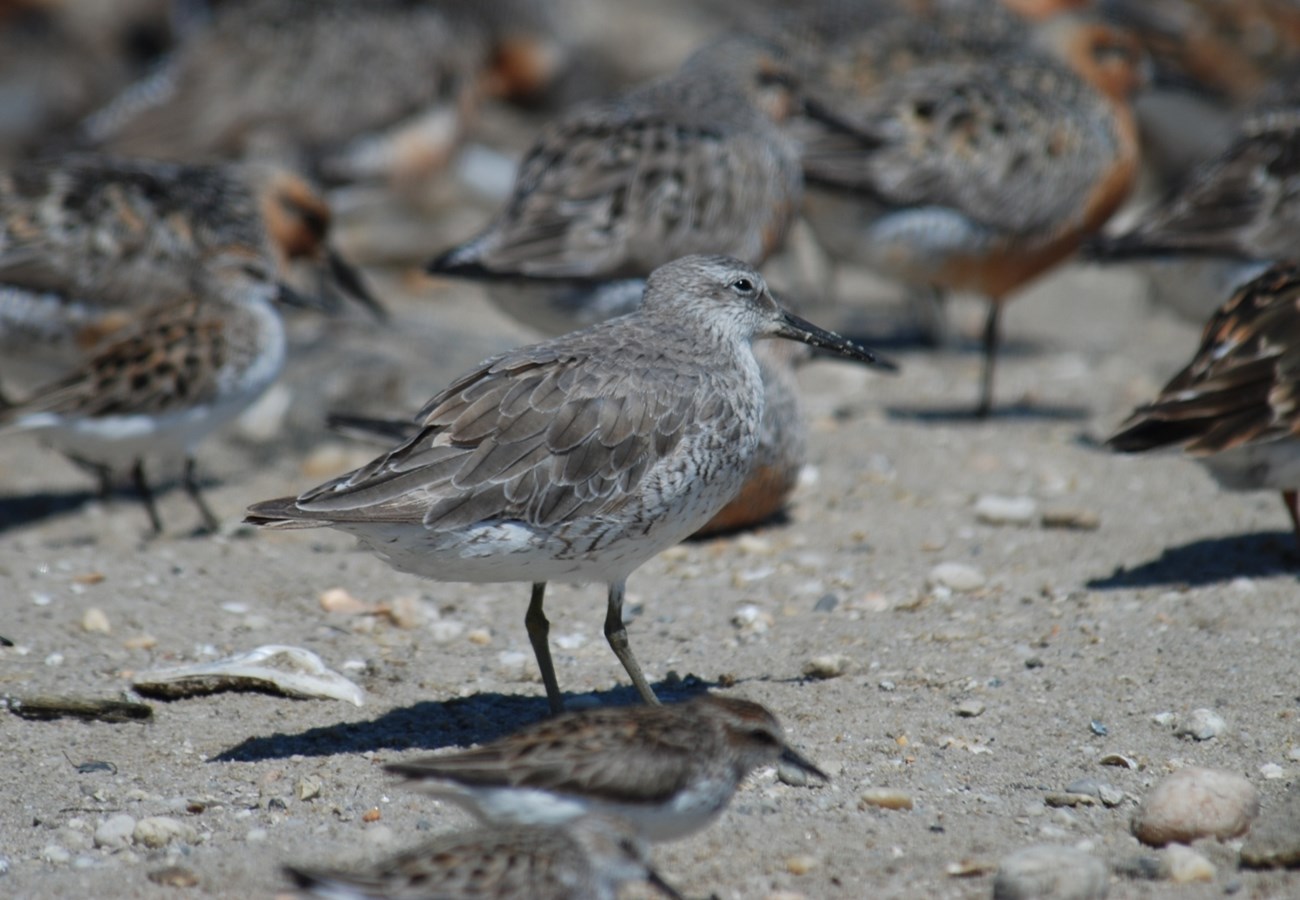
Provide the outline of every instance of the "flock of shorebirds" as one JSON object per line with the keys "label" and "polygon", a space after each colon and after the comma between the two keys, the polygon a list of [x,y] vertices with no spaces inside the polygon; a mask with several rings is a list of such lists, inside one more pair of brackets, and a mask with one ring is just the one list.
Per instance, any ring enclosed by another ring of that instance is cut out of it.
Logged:
{"label": "flock of shorebirds", "polygon": [[[438,277],[478,279],[501,308],[553,338],[492,357],[450,383],[407,422],[352,417],[342,424],[390,447],[369,464],[297,495],[251,505],[247,521],[270,528],[337,527],[398,569],[445,581],[530,583],[525,624],[555,717],[486,747],[396,765],[394,771],[472,809],[484,827],[413,850],[365,874],[293,869],[298,884],[332,897],[613,897],[620,883],[641,880],[676,895],[650,868],[643,841],[675,838],[708,824],[751,770],[780,761],[822,778],[760,705],[712,695],[661,708],[630,647],[622,613],[625,579],[646,560],[696,532],[754,525],[778,511],[796,484],[806,441],[793,369],[812,349],[887,369],[887,360],[788,311],[758,271],[802,216],[833,259],[860,264],[909,286],[943,339],[943,292],[975,292],[988,302],[976,415],[990,415],[1003,308],[1027,283],[1081,252],[1097,262],[1142,262],[1161,280],[1193,266],[1184,300],[1209,319],[1194,359],[1108,441],[1120,452],[1181,445],[1230,489],[1280,489],[1300,538],[1300,270],[1289,263],[1300,212],[1299,6],[1279,0],[839,0],[737,9],[719,0],[718,16],[734,15],[725,37],[700,47],[672,74],[555,111],[520,162],[510,194],[491,224],[427,264]],[[219,524],[200,494],[192,454],[203,438],[241,414],[275,382],[288,356],[282,306],[333,314],[354,302],[381,320],[389,315],[360,274],[331,244],[327,184],[437,178],[485,101],[544,97],[584,51],[565,39],[571,4],[538,0],[224,0],[210,3],[122,0],[120,20],[79,22],[73,2],[0,2],[0,33],[18,102],[0,112],[7,167],[0,175],[0,433],[30,432],[94,474],[106,494],[129,476],[160,533],[147,463],[176,457],[207,529]],[[548,646],[545,585],[555,579],[608,585],[604,633],[646,706],[565,713]],[[1144,167],[1167,192],[1119,234],[1101,229],[1130,198]],[[123,53],[162,33],[169,51],[132,85]],[[1172,84],[1180,98],[1172,129],[1154,96]],[[69,69],[61,93],[39,76],[52,61]]]}

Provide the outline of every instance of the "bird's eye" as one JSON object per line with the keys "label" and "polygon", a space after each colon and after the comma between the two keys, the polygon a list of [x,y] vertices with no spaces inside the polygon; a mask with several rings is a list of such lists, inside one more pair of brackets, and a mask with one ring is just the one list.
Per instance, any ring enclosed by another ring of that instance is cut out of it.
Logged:
{"label": "bird's eye", "polygon": [[732,289],[741,294],[750,294],[754,292],[754,284],[749,278],[739,278],[730,285]]}

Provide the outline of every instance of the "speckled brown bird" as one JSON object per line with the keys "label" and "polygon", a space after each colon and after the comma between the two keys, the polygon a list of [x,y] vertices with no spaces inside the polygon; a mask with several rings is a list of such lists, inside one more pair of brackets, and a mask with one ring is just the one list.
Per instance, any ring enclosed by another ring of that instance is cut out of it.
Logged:
{"label": "speckled brown bird", "polygon": [[202,514],[204,528],[215,531],[219,521],[203,499],[196,479],[194,448],[204,437],[229,422],[261,396],[279,375],[285,356],[284,330],[267,284],[209,286],[179,300],[171,300],[140,312],[102,341],[71,372],[31,393],[20,402],[0,405],[0,433],[30,433],[100,476],[101,492],[109,492],[117,475],[129,473],[146,507],[155,534],[163,530],[146,473],[146,461],[184,459],[183,486]]}
{"label": "speckled brown bird", "polygon": [[158,305],[183,301],[195,292],[257,290],[273,285],[283,298],[301,294],[288,286],[299,264],[313,272],[324,307],[337,303],[340,291],[383,315],[356,272],[328,245],[330,211],[323,198],[300,177],[275,166],[197,166],[85,156],[75,156],[18,165],[0,175],[0,376],[30,385],[54,377],[140,313]]}
{"label": "speckled brown bird", "polygon": [[424,791],[460,804],[485,823],[561,825],[590,814],[607,815],[627,821],[645,840],[672,841],[700,831],[718,818],[743,780],[758,767],[783,763],[804,774],[826,781],[828,776],[790,746],[776,716],[759,704],[736,697],[705,695],[683,703],[655,706],[607,707],[582,710],[548,719],[485,745],[455,753],[429,756],[386,766]]}
{"label": "speckled brown bird", "polygon": [[1204,464],[1220,485],[1231,490],[1280,490],[1300,546],[1300,278],[1300,268],[1290,263],[1274,266],[1236,292],[1206,324],[1200,345],[1191,362],[1168,382],[1153,401],[1138,408],[1106,443],[1120,452],[1138,452],[1180,445],[1186,454]]}
{"label": "speckled brown bird", "polygon": [[86,122],[85,137],[111,152],[187,161],[270,156],[332,181],[377,178],[413,179],[441,168],[457,145],[467,117],[483,93],[525,93],[537,90],[561,65],[565,52],[551,3],[544,0],[366,0],[237,0],[219,5],[209,26],[195,32],[156,74],[133,87]]}
{"label": "speckled brown bird", "polygon": [[[908,69],[862,90],[828,81],[806,89],[805,115],[793,125],[803,147],[803,168],[810,182],[828,187],[805,210],[819,237],[836,256],[862,262],[905,283],[978,293],[989,302],[984,334],[984,367],[977,413],[985,416],[991,409],[1001,306],[1020,288],[1070,255],[1089,233],[1095,232],[1128,196],[1138,169],[1138,141],[1128,96],[1141,80],[1141,48],[1112,28],[1075,17],[1056,18],[1037,29],[1034,44],[1011,44],[992,54],[961,52]],[[1052,47],[1052,56],[1035,48],[1039,44]]]}

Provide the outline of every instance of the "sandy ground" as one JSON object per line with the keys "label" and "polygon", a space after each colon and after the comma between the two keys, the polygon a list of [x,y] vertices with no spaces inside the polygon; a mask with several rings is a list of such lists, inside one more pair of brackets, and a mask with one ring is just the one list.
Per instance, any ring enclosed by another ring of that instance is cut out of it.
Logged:
{"label": "sandy ground", "polygon": [[[1199,467],[1174,455],[1118,459],[1097,443],[1189,357],[1198,328],[1150,306],[1133,274],[1076,268],[1051,277],[1009,307],[998,394],[1004,413],[988,423],[953,415],[974,405],[979,358],[973,342],[941,354],[891,340],[899,308],[885,301],[807,310],[808,318],[869,336],[904,366],[896,379],[821,361],[801,371],[809,406],[811,466],[785,520],[746,535],[686,544],[648,563],[629,580],[630,641],[666,699],[706,688],[762,701],[782,719],[795,744],[834,775],[829,786],[791,787],[760,771],[713,828],[654,852],[661,873],[690,898],[988,897],[997,860],[1037,842],[1084,847],[1111,864],[1143,852],[1128,828],[1137,802],[1158,779],[1180,765],[1217,766],[1249,777],[1271,809],[1300,777],[1297,557],[1286,514],[1275,495],[1222,493]],[[455,374],[490,353],[532,339],[466,286],[424,284],[398,273],[377,283],[396,313],[396,325],[296,320],[290,371],[261,415],[200,449],[209,500],[227,524],[219,537],[190,537],[197,515],[179,490],[161,497],[166,536],[150,540],[143,511],[127,494],[104,505],[81,472],[25,437],[0,440],[0,633],[18,646],[0,649],[0,695],[121,696],[135,671],[215,658],[276,642],[307,648],[366,689],[365,706],[236,692],[160,703],[145,725],[28,720],[0,713],[0,896],[269,898],[288,890],[280,865],[364,862],[468,824],[465,814],[408,791],[382,773],[382,762],[495,738],[547,712],[523,626],[526,586],[434,584],[398,573],[328,530],[256,535],[237,526],[247,503],[302,490],[373,455],[323,430],[326,409],[408,414]],[[601,635],[603,589],[554,585],[547,598],[560,685],[578,702],[627,703],[636,699]],[[452,200],[433,229],[419,216],[346,237],[354,256],[418,259],[475,229],[493,203]],[[1232,846],[1199,846],[1219,868],[1213,883],[1191,886],[1113,879],[1111,897],[1300,897],[1300,873],[1239,872]],[[175,817],[196,830],[193,845],[109,852],[90,846],[96,825],[114,814]],[[1096,516],[1096,530],[984,525],[973,506],[985,494],[1032,498],[1039,510]],[[639,24],[622,32],[627,58],[664,67],[694,41]],[[1088,776],[1125,792],[1119,807],[1048,808],[1044,796]],[[324,611],[319,596],[335,587],[368,604],[398,604],[423,622]],[[1178,736],[1167,720],[1204,706],[1226,719],[1226,732],[1201,744]],[[965,593],[931,589],[927,577],[939,563],[963,563],[982,572],[985,586]],[[505,115],[481,122],[481,141],[518,149],[535,124]],[[865,787],[899,788],[915,801],[910,812],[859,807]],[[157,885],[148,876],[175,864],[198,877],[192,888]],[[819,681],[803,675],[808,662],[840,655],[843,674]],[[981,308],[958,303],[953,316],[964,335],[977,334]],[[363,190],[334,198],[346,221],[374,200]],[[90,608],[103,612],[111,634],[82,629]],[[843,278],[841,296],[876,295],[857,278]],[[1100,765],[1109,753],[1138,760],[1134,770]],[[299,799],[304,782],[319,783],[318,796]]]}
{"label": "sandy ground", "polygon": [[[825,361],[803,369],[811,422],[811,469],[784,522],[742,536],[688,544],[648,563],[630,579],[633,648],[670,699],[707,687],[764,702],[781,717],[797,745],[835,775],[829,787],[790,787],[761,771],[712,829],[654,852],[663,874],[690,897],[988,897],[992,876],[951,877],[952,863],[990,864],[1018,847],[1042,842],[1083,846],[1112,864],[1141,852],[1128,827],[1138,797],[1171,768],[1194,763],[1243,773],[1273,805],[1297,778],[1296,559],[1282,505],[1271,495],[1221,493],[1198,466],[1176,457],[1114,458],[1095,443],[1192,350],[1197,329],[1147,306],[1132,275],[1075,269],[1050,279],[1010,308],[998,394],[1009,413],[980,424],[949,414],[973,402],[978,353],[891,348],[904,370],[896,379]],[[374,412],[408,409],[472,361],[527,337],[468,287],[402,293],[389,283],[401,327],[298,322],[284,434],[268,443],[236,431],[202,448],[210,501],[231,526],[216,539],[187,536],[197,516],[179,490],[160,501],[169,533],[150,541],[142,509],[127,496],[101,505],[80,473],[24,437],[0,442],[0,632],[19,646],[0,650],[0,694],[119,696],[133,672],[282,643],[308,648],[368,691],[366,706],[234,692],[159,703],[147,725],[0,719],[0,854],[9,866],[0,888],[7,897],[269,897],[286,890],[280,864],[365,861],[467,823],[462,813],[407,791],[384,775],[379,763],[496,737],[546,713],[522,624],[526,587],[428,583],[394,572],[334,532],[251,534],[233,527],[247,502],[303,489],[369,454],[321,432],[320,409],[370,395]],[[601,636],[602,589],[556,586],[548,599],[562,688],[597,703],[634,700]],[[1194,886],[1114,880],[1111,897],[1298,896],[1300,874],[1238,872],[1231,848],[1201,848],[1220,867],[1214,883]],[[176,816],[198,831],[194,846],[111,853],[88,846],[96,825],[114,813]],[[1083,510],[1101,521],[1092,532],[980,524],[972,501],[985,494],[1033,497],[1041,510]],[[404,629],[384,617],[324,612],[317,598],[336,586],[371,604],[414,596],[427,621]],[[1100,778],[1127,794],[1118,808],[1048,809],[1043,797],[1082,777]],[[1229,723],[1223,736],[1195,744],[1152,717],[1212,707]],[[939,562],[964,562],[982,571],[988,584],[968,594],[928,590],[927,575]],[[898,787],[915,800],[911,812],[859,808],[865,786]],[[889,306],[822,310],[820,318],[880,330]],[[156,886],[147,875],[174,862],[198,875],[195,888]],[[812,657],[843,655],[843,675],[815,681],[802,674]],[[91,606],[104,612],[112,633],[86,633],[80,623]],[[958,304],[957,325],[975,334],[979,307]],[[1100,765],[1111,752],[1141,761],[1137,771]],[[70,863],[42,861],[52,844],[69,850]],[[298,799],[302,779],[320,781],[319,797]],[[736,625],[738,611],[756,606],[758,627]],[[79,772],[75,764],[107,760],[116,770]],[[967,700],[985,708],[973,718],[955,712]]]}

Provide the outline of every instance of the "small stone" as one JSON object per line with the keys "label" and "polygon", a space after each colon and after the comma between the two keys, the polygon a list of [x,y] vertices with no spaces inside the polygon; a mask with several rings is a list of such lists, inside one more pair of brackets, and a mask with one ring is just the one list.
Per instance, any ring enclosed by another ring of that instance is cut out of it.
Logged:
{"label": "small stone", "polygon": [[131,650],[148,650],[154,648],[158,643],[157,638],[151,635],[144,634],[131,637],[123,641],[124,648]]}
{"label": "small stone", "polygon": [[428,630],[432,640],[438,643],[447,643],[460,637],[465,631],[466,626],[461,621],[446,619],[438,619],[429,623]]}
{"label": "small stone", "polygon": [[814,612],[823,613],[830,613],[839,605],[839,599],[834,593],[827,593],[818,598],[814,606]]}
{"label": "small stone", "polygon": [[779,759],[776,766],[777,779],[782,783],[794,787],[805,787],[813,783],[815,777],[801,767]]}
{"label": "small stone", "polygon": [[81,624],[82,630],[88,633],[111,634],[111,627],[109,621],[103,610],[97,607],[88,607],[83,614]]}
{"label": "small stone", "polygon": [[1051,845],[1038,845],[1016,851],[1002,860],[993,885],[993,900],[1100,900],[1106,896],[1109,888],[1109,871],[1105,863],[1085,852],[1071,847]]}
{"label": "small stone", "polygon": [[1212,710],[1204,708],[1199,708],[1192,711],[1177,730],[1176,735],[1180,737],[1190,737],[1198,741],[1209,740],[1223,733],[1226,729],[1227,725],[1224,719]]}
{"label": "small stone", "polygon": [[140,820],[136,825],[132,836],[134,843],[153,849],[157,849],[173,843],[184,844],[194,844],[198,837],[196,829],[187,823],[170,817],[156,816]]}
{"label": "small stone", "polygon": [[1249,836],[1241,850],[1241,865],[1253,868],[1275,868],[1300,866],[1300,789],[1294,786],[1281,804],[1268,810],[1252,828]]}
{"label": "small stone", "polygon": [[1066,792],[1074,794],[1085,794],[1097,798],[1107,807],[1113,807],[1122,803],[1124,796],[1123,792],[1109,784],[1092,778],[1084,778],[1076,780],[1066,787]]}
{"label": "small stone", "polygon": [[469,630],[466,637],[469,642],[478,646],[485,646],[491,642],[491,634],[489,630],[481,628]]}
{"label": "small stone", "polygon": [[1087,509],[1065,508],[1044,510],[1040,519],[1040,523],[1043,528],[1053,529],[1055,528],[1085,531],[1097,530],[1100,526],[1100,516],[1095,512]]}
{"label": "small stone", "polygon": [[423,625],[427,617],[423,601],[415,594],[407,594],[396,597],[389,606],[388,616],[397,627],[409,630]]}
{"label": "small stone", "polygon": [[373,612],[373,607],[356,598],[345,589],[341,587],[335,587],[323,591],[317,599],[323,611],[348,615],[357,615]]}
{"label": "small stone", "polygon": [[941,587],[960,592],[969,592],[978,590],[986,584],[985,576],[979,569],[963,563],[953,562],[944,562],[933,567],[926,578],[930,588]]}
{"label": "small stone", "polygon": [[1179,884],[1199,882],[1212,882],[1216,875],[1216,868],[1209,860],[1191,848],[1181,844],[1171,844],[1162,851],[1169,880]]}
{"label": "small stone", "polygon": [[841,654],[832,654],[814,657],[803,666],[803,674],[808,677],[818,679],[828,679],[838,677],[846,672],[850,662],[849,656]]}
{"label": "small stone", "polygon": [[786,859],[786,868],[789,873],[798,876],[802,876],[813,870],[817,866],[817,861],[814,857],[807,855],[798,855]]}
{"label": "small stone", "polygon": [[381,810],[377,807],[373,807],[365,812],[362,817],[362,822],[371,823],[379,821],[382,816]]}
{"label": "small stone", "polygon": [[322,784],[320,780],[312,776],[304,776],[298,780],[295,786],[295,791],[296,795],[300,801],[310,801],[320,796],[322,789]]}
{"label": "small stone", "polygon": [[54,865],[64,865],[71,861],[71,853],[60,845],[52,844],[43,848],[39,857],[44,861]]}
{"label": "small stone", "polygon": [[732,619],[732,623],[735,627],[753,634],[764,634],[774,623],[774,618],[771,614],[752,604],[747,604],[738,608]]}
{"label": "small stone", "polygon": [[1261,776],[1267,780],[1278,780],[1284,778],[1286,774],[1286,769],[1275,763],[1267,763],[1260,766],[1259,769]]}
{"label": "small stone", "polygon": [[961,717],[973,718],[981,715],[985,712],[986,708],[985,704],[978,700],[973,698],[967,698],[957,705],[955,709],[955,714]]}
{"label": "small stone", "polygon": [[1109,753],[1100,758],[1099,763],[1102,765],[1120,767],[1132,770],[1140,768],[1138,761],[1134,758],[1120,753]]}
{"label": "small stone", "polygon": [[1230,772],[1192,767],[1177,771],[1157,783],[1144,800],[1132,823],[1133,834],[1142,842],[1152,846],[1163,846],[1172,842],[1189,843],[1203,837],[1231,838],[1244,834],[1260,810],[1257,791],[1245,778]]}
{"label": "small stone", "polygon": [[121,813],[109,817],[99,824],[94,833],[94,846],[112,850],[129,847],[136,824],[136,820],[128,814]]}
{"label": "small stone", "polygon": [[910,810],[915,807],[911,795],[902,790],[890,788],[876,787],[864,789],[859,796],[858,808],[874,807],[891,810]]}
{"label": "small stone", "polygon": [[197,886],[199,882],[198,876],[190,870],[181,866],[168,866],[161,869],[150,871],[146,877],[152,882],[167,887],[174,887],[185,888]]}
{"label": "small stone", "polygon": [[973,507],[977,520],[986,524],[1026,526],[1032,523],[1037,513],[1037,504],[1032,498],[1024,496],[1009,497],[994,495],[985,495],[978,498]]}
{"label": "small stone", "polygon": [[1098,804],[1099,798],[1091,794],[1071,792],[1050,792],[1045,795],[1044,801],[1047,806],[1055,808],[1086,806],[1093,806]]}
{"label": "small stone", "polygon": [[1163,727],[1172,727],[1176,724],[1177,718],[1173,712],[1169,711],[1163,711],[1152,716],[1152,720],[1157,724]]}

